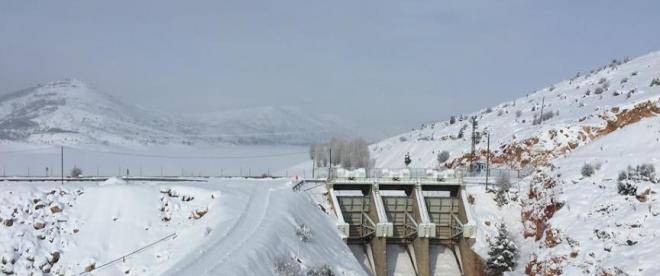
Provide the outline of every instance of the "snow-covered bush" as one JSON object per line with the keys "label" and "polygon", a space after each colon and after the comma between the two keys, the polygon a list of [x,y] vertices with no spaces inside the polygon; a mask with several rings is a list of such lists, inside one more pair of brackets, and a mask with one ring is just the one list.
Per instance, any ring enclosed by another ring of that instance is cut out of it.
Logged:
{"label": "snow-covered bush", "polygon": [[584,177],[590,177],[595,173],[595,169],[593,165],[589,163],[585,163],[581,169],[581,175]]}
{"label": "snow-covered bush", "polygon": [[273,265],[273,269],[274,275],[283,276],[298,276],[302,275],[302,269],[300,263],[296,260],[292,258],[281,258],[277,259]]}
{"label": "snow-covered bush", "polygon": [[639,173],[642,178],[642,180],[654,182],[656,181],[655,167],[651,164],[643,164],[639,166],[638,167]]}
{"label": "snow-covered bush", "polygon": [[450,157],[450,156],[449,152],[445,150],[445,151],[440,152],[437,157],[437,160],[439,164],[446,162]]}
{"label": "snow-covered bush", "polygon": [[637,186],[634,181],[630,180],[631,179],[628,179],[624,180],[619,180],[617,185],[617,189],[619,194],[624,195],[635,196],[637,191]]}
{"label": "snow-covered bush", "polygon": [[296,234],[301,241],[305,242],[310,241],[312,237],[312,233],[310,227],[304,224],[299,224],[297,228],[296,229]]}
{"label": "snow-covered bush", "polygon": [[489,275],[500,275],[504,272],[509,271],[513,271],[517,263],[518,249],[515,243],[510,239],[509,234],[504,223],[500,222],[498,230],[498,235],[490,241],[490,248],[488,253],[489,257],[486,263],[486,273]]}
{"label": "snow-covered bush", "polygon": [[654,78],[651,83],[650,86],[651,87],[656,86],[660,86],[660,78]]}
{"label": "snow-covered bush", "polygon": [[521,110],[517,110],[515,113],[515,114],[517,118],[521,117],[522,113],[522,111]]}
{"label": "snow-covered bush", "polygon": [[309,268],[305,274],[307,276],[334,276],[336,275],[332,270],[329,265],[325,264],[322,265]]}
{"label": "snow-covered bush", "polygon": [[82,176],[82,169],[78,168],[80,167],[74,166],[71,171],[70,174],[71,177],[78,177]]}
{"label": "snow-covered bush", "polygon": [[497,191],[494,199],[498,207],[501,207],[509,203],[509,202],[506,191],[500,188]]}
{"label": "snow-covered bush", "polygon": [[656,177],[655,171],[655,167],[651,164],[643,164],[635,167],[629,166],[625,171],[621,171],[618,177],[617,189],[619,194],[626,195],[635,196],[636,194],[638,185],[642,182],[647,182],[656,183],[659,181]]}
{"label": "snow-covered bush", "polygon": [[496,185],[498,188],[495,195],[495,200],[498,207],[501,207],[509,203],[508,194],[508,192],[511,187],[511,183],[510,178],[508,174],[503,174],[498,177],[496,181]]}
{"label": "snow-covered bush", "polygon": [[300,261],[296,258],[279,258],[274,262],[273,269],[274,275],[283,276],[334,276],[336,275],[329,265],[325,264],[314,266],[309,268],[305,271]]}
{"label": "snow-covered bush", "polygon": [[599,95],[603,93],[604,91],[603,87],[598,87],[594,90],[594,94]]}

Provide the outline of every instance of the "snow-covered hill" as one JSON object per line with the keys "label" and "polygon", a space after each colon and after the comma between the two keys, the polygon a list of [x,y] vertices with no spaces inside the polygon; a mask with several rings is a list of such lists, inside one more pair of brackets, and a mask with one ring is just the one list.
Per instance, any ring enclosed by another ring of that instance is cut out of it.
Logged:
{"label": "snow-covered hill", "polygon": [[0,272],[7,275],[79,275],[86,271],[93,271],[93,275],[272,275],[278,272],[301,272],[331,270],[337,275],[366,275],[336,231],[333,219],[315,206],[306,194],[293,192],[289,180],[212,179],[194,183],[127,182],[115,178],[101,183],[88,182],[74,183],[0,183]]}
{"label": "snow-covered hill", "polygon": [[0,99],[0,139],[32,143],[63,144],[119,144],[136,143],[140,144],[157,143],[179,143],[186,142],[185,138],[177,134],[177,125],[173,121],[130,105],[124,104],[109,95],[98,92],[79,80],[54,81],[42,86],[30,88],[13,93],[2,95]]}
{"label": "snow-covered hill", "polygon": [[[458,115],[453,119],[423,126],[419,129],[384,140],[371,146],[372,156],[376,158],[376,167],[402,167],[405,153],[410,152],[413,167],[456,167],[467,164],[471,158],[472,117],[477,119],[476,159],[483,163],[489,153],[494,167],[509,169],[533,168],[534,174],[519,180],[514,178],[514,188],[508,193],[509,203],[499,208],[494,201],[495,193],[486,193],[483,185],[469,185],[466,190],[474,199],[473,208],[479,219],[478,241],[473,249],[488,259],[488,240],[497,233],[497,224],[503,222],[507,224],[513,240],[520,246],[520,257],[513,275],[658,275],[660,271],[654,256],[660,255],[660,218],[657,177],[645,171],[650,167],[660,168],[660,51],[631,60],[616,61],[591,72],[578,74],[570,79],[508,102],[470,114]],[[437,156],[441,151],[449,151],[450,159],[438,164]],[[593,175],[583,174],[585,165],[594,169]],[[490,154],[486,149],[487,133],[490,133]],[[619,190],[620,183],[637,189]],[[484,179],[465,179],[476,183]]]}
{"label": "snow-covered hill", "polygon": [[[439,165],[436,160],[439,152],[446,150],[450,152],[450,165],[466,164],[471,144],[471,117],[476,117],[478,122],[477,133],[481,135],[476,147],[479,155],[485,158],[486,150],[487,131],[491,134],[491,147],[494,158],[494,163],[517,167],[543,163],[620,128],[635,122],[644,117],[655,116],[660,111],[657,105],[660,95],[660,52],[656,52],[633,60],[615,61],[592,72],[579,74],[572,78],[514,100],[473,113],[454,116],[454,120],[443,121],[424,125],[419,129],[387,139],[375,144],[371,147],[372,155],[377,160],[376,167],[402,167],[404,153],[410,152],[413,162],[412,167],[434,167]],[[544,120],[540,123],[541,109],[544,114]]]}
{"label": "snow-covered hill", "polygon": [[79,80],[58,81],[8,94],[0,95],[0,140],[38,144],[58,144],[71,145],[82,144],[123,145],[182,144],[186,145],[197,144],[237,143],[242,144],[306,144],[323,141],[334,135],[350,133],[339,119],[324,115],[311,114],[294,107],[269,107],[184,116],[167,114],[143,109],[131,104],[125,103],[111,96],[98,91]]}

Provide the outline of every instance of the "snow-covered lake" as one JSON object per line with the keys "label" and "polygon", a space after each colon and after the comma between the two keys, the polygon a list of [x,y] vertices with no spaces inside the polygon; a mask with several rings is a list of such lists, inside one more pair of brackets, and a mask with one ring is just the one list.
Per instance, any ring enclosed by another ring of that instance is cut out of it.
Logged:
{"label": "snow-covered lake", "polygon": [[[311,174],[311,168],[287,169],[308,159],[308,147],[284,145],[225,145],[214,147],[204,146],[200,147],[184,146],[155,146],[136,149],[81,145],[75,148],[69,147],[64,147],[64,172],[66,176],[74,166],[81,168],[84,175],[94,176],[98,175],[107,176],[115,175],[148,176],[196,176],[200,175],[207,176],[257,176],[265,173],[286,175],[290,176]],[[0,171],[3,175],[22,176],[28,175],[28,171],[31,176],[60,175],[60,147],[52,145],[32,145],[9,143],[2,143],[0,147]]]}

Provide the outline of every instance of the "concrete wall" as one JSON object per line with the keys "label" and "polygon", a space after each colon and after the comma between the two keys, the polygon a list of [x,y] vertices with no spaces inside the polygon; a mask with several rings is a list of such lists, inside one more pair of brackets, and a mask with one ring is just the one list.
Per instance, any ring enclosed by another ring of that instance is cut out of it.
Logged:
{"label": "concrete wall", "polygon": [[[462,238],[458,244],[460,252],[460,256],[463,267],[463,274],[466,276],[480,276],[485,275],[485,263],[483,259],[470,248],[477,240],[470,238]],[[459,202],[459,214],[458,216],[462,223],[468,223],[465,207],[466,209],[466,204],[462,199],[460,193],[456,196],[460,199]]]}
{"label": "concrete wall", "polygon": [[[387,276],[387,237],[379,237],[375,236],[370,242],[373,253],[375,269],[374,273],[378,276]],[[369,217],[377,224],[379,223],[377,211],[376,202],[379,198],[375,198],[373,193],[369,193],[371,198],[370,202]]]}

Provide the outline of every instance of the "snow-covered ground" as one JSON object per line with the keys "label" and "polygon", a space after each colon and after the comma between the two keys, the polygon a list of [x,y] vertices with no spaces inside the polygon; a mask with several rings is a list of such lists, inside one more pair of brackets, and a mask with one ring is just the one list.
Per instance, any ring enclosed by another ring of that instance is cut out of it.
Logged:
{"label": "snow-covered ground", "polygon": [[[338,275],[364,275],[363,270],[335,229],[333,218],[322,212],[305,193],[292,192],[289,180],[212,179],[207,182],[125,182],[119,179],[111,179],[105,182],[57,183],[0,182],[0,259],[0,271],[21,275],[45,272],[73,275],[94,268],[97,275],[133,274],[138,275],[272,275],[276,267],[286,266],[303,271],[327,265]],[[308,241],[302,241],[296,230],[304,228]],[[118,258],[117,262],[102,266]],[[136,251],[133,255],[122,257]]]}

